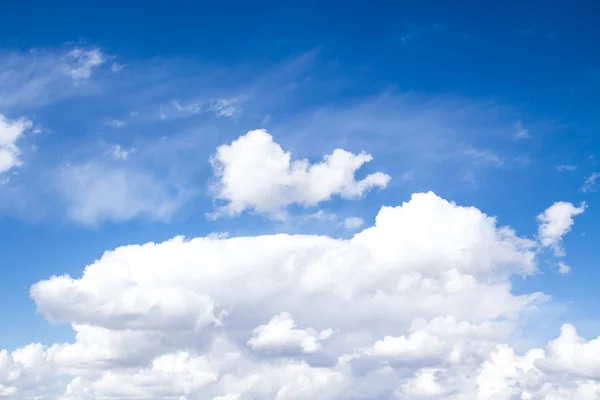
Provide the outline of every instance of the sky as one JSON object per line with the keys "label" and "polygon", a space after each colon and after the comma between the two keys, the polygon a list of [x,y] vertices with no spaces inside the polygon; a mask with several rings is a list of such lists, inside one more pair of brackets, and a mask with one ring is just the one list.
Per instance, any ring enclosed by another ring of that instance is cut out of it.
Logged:
{"label": "sky", "polygon": [[600,400],[600,335],[598,271],[600,156],[600,51],[600,5],[590,1],[501,2],[497,1],[301,2],[133,2],[27,1],[4,0],[0,37],[0,398],[70,400],[91,399],[184,400],[311,399]]}

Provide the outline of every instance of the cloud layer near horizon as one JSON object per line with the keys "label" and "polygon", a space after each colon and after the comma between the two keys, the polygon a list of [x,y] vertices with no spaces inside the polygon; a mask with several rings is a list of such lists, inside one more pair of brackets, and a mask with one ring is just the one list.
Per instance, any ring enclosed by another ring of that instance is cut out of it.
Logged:
{"label": "cloud layer near horizon", "polygon": [[533,349],[520,356],[507,344],[522,322],[548,297],[541,293],[511,294],[510,278],[515,275],[533,275],[536,271],[536,241],[517,236],[515,232],[473,207],[460,207],[429,192],[415,194],[399,207],[382,207],[374,224],[348,240],[312,235],[272,235],[228,238],[208,237],[186,240],[179,236],[163,243],[126,246],[105,253],[101,259],[86,267],[81,278],[61,276],[38,282],[30,290],[38,309],[49,321],[69,323],[77,333],[75,342],[44,346],[36,343],[10,353],[0,352],[0,391],[6,398],[111,399],[349,399],[575,399],[588,400],[599,396],[600,363],[595,357],[600,340],[586,341],[578,336],[573,326],[564,325],[559,337],[544,349]]}

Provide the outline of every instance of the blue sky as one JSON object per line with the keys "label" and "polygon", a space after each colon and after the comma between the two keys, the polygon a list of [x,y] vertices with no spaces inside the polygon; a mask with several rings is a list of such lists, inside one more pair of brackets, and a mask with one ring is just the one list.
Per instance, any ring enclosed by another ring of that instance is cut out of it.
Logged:
{"label": "blue sky", "polygon": [[[553,297],[530,321],[526,341],[538,345],[555,337],[562,323],[573,323],[584,338],[600,334],[597,264],[599,202],[594,177],[600,169],[600,123],[596,115],[600,100],[600,30],[597,25],[600,7],[588,1],[514,2],[469,1],[381,2],[339,4],[332,2],[230,2],[225,5],[187,1],[164,3],[41,1],[3,3],[0,30],[0,113],[12,122],[24,117],[32,125],[18,140],[20,164],[1,173],[0,208],[1,262],[0,347],[12,350],[32,342],[53,343],[74,340],[70,324],[52,325],[37,311],[28,291],[34,283],[65,273],[80,279],[83,268],[119,246],[164,241],[179,235],[191,238],[224,231],[231,237],[285,232],[348,238],[354,234],[340,222],[349,217],[361,218],[370,227],[382,205],[399,206],[415,193],[430,191],[461,206],[473,206],[515,230],[519,236],[538,240],[538,215],[557,201],[588,205],[563,240],[566,255],[557,259],[548,248],[538,253],[539,273],[525,278],[513,277],[513,293],[543,292]],[[291,157],[317,162],[338,148],[357,154],[364,150],[374,158],[356,172],[357,180],[380,170],[391,178],[385,189],[376,187],[356,201],[337,196],[310,206],[290,202],[286,221],[249,210],[235,216],[209,217],[222,203],[210,189],[216,178],[210,161],[219,146],[227,145],[250,130],[265,128]],[[570,275],[559,274],[556,265],[560,259],[572,268]]]}

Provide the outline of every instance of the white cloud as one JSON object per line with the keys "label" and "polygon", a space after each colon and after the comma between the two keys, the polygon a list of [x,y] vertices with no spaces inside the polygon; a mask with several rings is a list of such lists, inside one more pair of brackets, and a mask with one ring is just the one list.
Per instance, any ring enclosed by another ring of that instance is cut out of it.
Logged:
{"label": "white cloud", "polygon": [[17,144],[20,138],[33,126],[32,122],[24,118],[13,120],[7,119],[4,115],[0,114],[0,174],[4,173],[21,164],[22,162],[20,158],[20,149]]}
{"label": "white cloud", "polygon": [[530,139],[532,137],[531,136],[528,130],[524,128],[523,123],[523,122],[519,120],[515,124],[515,138],[518,140],[526,139]]}
{"label": "white cloud", "polygon": [[99,50],[94,50],[75,48],[65,54],[33,49],[21,52],[0,52],[0,108],[5,109],[10,109],[14,107],[34,110],[41,106],[47,106],[64,99],[87,93],[96,89],[91,85],[74,85],[73,80],[77,83],[90,78],[95,70],[105,58]]}
{"label": "white cloud", "polygon": [[410,181],[414,179],[414,170],[411,169],[402,173],[400,177],[400,180],[405,182]]}
{"label": "white cloud", "polygon": [[582,203],[579,208],[568,202],[556,202],[537,217],[540,224],[538,231],[539,239],[542,246],[552,248],[556,256],[564,256],[564,250],[561,245],[563,236],[570,231],[574,223],[573,217],[583,213],[586,207],[586,203]]}
{"label": "white cloud", "polygon": [[598,178],[600,178],[600,173],[598,172],[594,172],[588,177],[581,188],[582,192],[593,192],[597,190],[596,185]]}
{"label": "white cloud", "polygon": [[545,296],[539,293],[511,294],[511,280],[514,274],[531,274],[536,270],[534,241],[518,237],[513,231],[472,207],[460,207],[429,193],[421,193],[399,207],[382,207],[373,225],[348,240],[312,235],[270,235],[228,238],[212,236],[187,240],[180,237],[161,243],[125,246],[108,252],[86,268],[78,279],[64,275],[39,282],[30,289],[39,312],[49,320],[70,323],[77,333],[74,342],[43,346],[35,344],[12,352],[0,352],[0,390],[11,399],[26,399],[41,395],[62,400],[102,399],[220,399],[273,398],[303,400],[382,399],[408,398],[450,400],[526,399],[587,400],[600,398],[600,364],[595,356],[600,339],[588,341],[577,336],[573,328],[565,325],[558,339],[519,356],[506,342],[520,329],[519,323]]}
{"label": "white cloud", "polygon": [[196,103],[196,102],[183,105],[178,101],[180,100],[173,100],[172,103],[173,107],[178,111],[186,115],[191,115],[200,113],[203,109],[203,105],[200,103]]}
{"label": "white cloud", "polygon": [[209,112],[214,113],[215,116],[220,117],[225,117],[234,119],[241,115],[243,104],[247,101],[247,97],[243,96],[238,96],[236,97],[228,98],[211,101],[207,101],[201,100],[191,101],[186,104],[182,103],[180,100],[174,99],[171,103],[176,115],[186,117],[202,113]]}
{"label": "white cloud", "polygon": [[600,337],[594,340],[588,341],[578,336],[575,327],[569,324],[562,325],[560,337],[549,343],[546,356],[538,362],[540,368],[561,372],[566,372],[586,378],[591,378],[600,380],[600,360],[597,356],[600,352]]}
{"label": "white cloud", "polygon": [[570,273],[571,272],[571,268],[569,265],[562,261],[559,261],[557,265],[558,267],[558,272],[562,275],[566,275]]}
{"label": "white cloud", "polygon": [[216,101],[211,104],[210,108],[216,115],[220,117],[224,117],[235,118],[241,114],[242,110],[242,104],[248,99],[244,96],[238,96],[233,98],[225,99],[221,99]]}
{"label": "white cloud", "polygon": [[122,145],[116,144],[111,146],[108,152],[114,158],[118,160],[122,160],[124,161],[128,159],[130,155],[135,154],[138,150],[134,148],[126,149],[121,146]]}
{"label": "white cloud", "polygon": [[364,221],[362,218],[358,217],[348,217],[344,219],[343,224],[346,229],[350,230],[354,230],[358,229],[364,225]]}
{"label": "white cloud", "polygon": [[307,207],[315,206],[321,202],[329,200],[332,196],[337,195],[347,199],[359,198],[372,188],[385,188],[390,180],[389,176],[380,172],[373,173],[358,181],[354,176],[356,171],[364,164],[372,160],[370,154],[362,153],[357,155],[337,148],[332,154],[325,156],[322,162],[311,164],[306,160],[292,160],[290,153],[283,150],[265,130],[253,130],[227,145],[220,146],[211,161],[216,179],[213,189],[216,199],[228,201],[218,212],[236,216],[245,210],[252,210],[259,213],[280,216],[288,205],[297,204]]}
{"label": "white cloud", "polygon": [[63,67],[66,74],[72,77],[73,81],[86,80],[91,77],[93,69],[104,63],[106,58],[99,49],[90,49],[90,50],[79,48],[75,48],[66,54],[63,60]]}
{"label": "white cloud", "polygon": [[[141,216],[159,220],[165,220],[171,217],[181,203],[180,194],[176,188],[171,189],[167,182],[162,182],[151,174],[131,168],[106,165],[95,163],[66,165],[61,168],[59,176],[60,180],[60,189],[68,207],[68,213],[75,220],[85,224],[93,225],[106,220],[126,220]],[[121,148],[115,148],[112,153],[114,157],[126,158],[125,154]]]}
{"label": "white cloud", "polygon": [[109,118],[104,120],[105,125],[109,126],[116,129],[119,128],[121,128],[127,125],[126,122],[118,119],[111,119]]}
{"label": "white cloud", "polygon": [[448,350],[447,345],[434,336],[431,335],[426,332],[417,332],[408,336],[395,337],[387,336],[383,339],[376,342],[371,349],[365,351],[368,355],[405,361],[406,362],[419,360],[420,361],[425,361],[429,359],[435,363],[440,361]]}
{"label": "white cloud", "polygon": [[561,164],[556,167],[557,171],[562,172],[566,171],[570,172],[576,170],[577,168],[577,166],[568,164]]}
{"label": "white cloud", "polygon": [[319,340],[324,339],[328,339],[332,333],[332,329],[326,329],[319,333],[312,328],[304,329],[298,329],[292,317],[289,313],[283,312],[278,315],[274,316],[266,325],[261,325],[254,329],[253,336],[248,340],[247,344],[254,350],[264,350],[281,351],[290,350],[295,351],[299,350],[304,353],[312,353],[318,351],[321,347]]}
{"label": "white cloud", "polygon": [[126,65],[125,64],[121,64],[117,62],[113,62],[111,66],[111,71],[115,73],[117,73],[121,71],[125,68]]}
{"label": "white cloud", "polygon": [[505,160],[501,156],[497,154],[493,151],[486,149],[478,149],[472,146],[466,146],[463,151],[465,155],[472,159],[476,165],[485,166],[495,166],[497,167],[505,165]]}

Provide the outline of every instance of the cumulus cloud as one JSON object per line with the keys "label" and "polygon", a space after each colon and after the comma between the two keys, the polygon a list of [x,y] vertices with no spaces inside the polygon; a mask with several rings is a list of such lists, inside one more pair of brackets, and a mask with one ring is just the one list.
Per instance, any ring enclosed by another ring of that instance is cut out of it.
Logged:
{"label": "cumulus cloud", "polygon": [[354,199],[360,197],[373,188],[385,188],[390,180],[389,176],[381,172],[371,174],[360,180],[356,180],[355,172],[373,158],[367,153],[354,154],[338,148],[331,154],[325,156],[321,163],[310,164],[307,159],[293,160],[290,152],[284,151],[280,145],[274,141],[272,136],[264,130],[252,130],[229,144],[220,146],[211,160],[216,181],[212,188],[216,199],[228,202],[218,210],[218,214],[238,215],[245,210],[276,216],[281,216],[288,205],[296,204],[306,207],[315,206],[321,202],[329,200],[336,195],[346,199]]}
{"label": "cumulus cloud", "polygon": [[20,158],[20,149],[17,144],[19,140],[33,125],[31,121],[24,118],[13,120],[7,119],[4,115],[0,114],[0,174],[4,173],[21,164],[22,162]]}
{"label": "cumulus cloud", "polygon": [[568,202],[556,202],[537,217],[539,222],[539,226],[538,233],[540,242],[542,246],[552,248],[556,256],[564,256],[564,250],[561,245],[563,236],[571,230],[574,223],[573,217],[583,213],[586,207],[586,203],[582,203],[579,208]]}
{"label": "cumulus cloud", "polygon": [[289,313],[284,312],[274,317],[265,325],[261,325],[254,329],[254,333],[251,339],[246,343],[254,350],[265,350],[284,351],[288,349],[293,351],[298,350],[305,353],[310,353],[318,351],[321,347],[319,340],[327,340],[333,333],[332,329],[326,329],[319,333],[312,328],[304,329],[298,329],[292,317]]}
{"label": "cumulus cloud", "polygon": [[373,225],[348,240],[312,235],[271,235],[227,238],[213,235],[187,240],[180,236],[165,242],[126,246],[105,253],[100,259],[86,267],[81,277],[57,276],[38,282],[30,290],[39,312],[50,321],[69,323],[77,333],[74,342],[45,345],[34,344],[12,352],[0,352],[0,391],[8,399],[32,399],[42,395],[61,400],[97,399],[235,399],[272,398],[301,400],[316,399],[390,399],[403,398],[461,400],[515,399],[556,400],[586,400],[600,398],[600,366],[594,356],[600,339],[584,340],[567,324],[557,340],[519,355],[507,343],[520,327],[520,321],[548,297],[540,293],[512,294],[510,280],[515,275],[530,275],[536,271],[536,242],[520,237],[474,207],[460,207],[430,193],[420,193],[398,207],[382,207]]}

